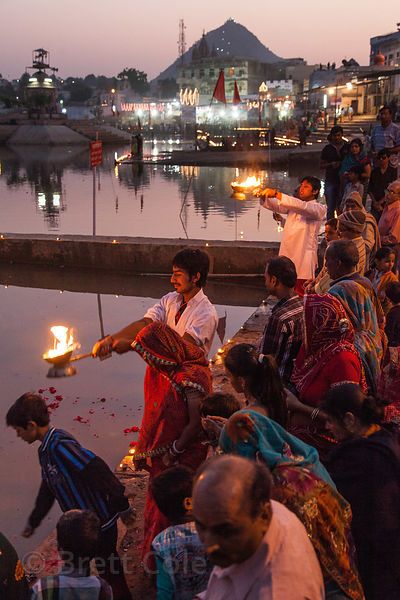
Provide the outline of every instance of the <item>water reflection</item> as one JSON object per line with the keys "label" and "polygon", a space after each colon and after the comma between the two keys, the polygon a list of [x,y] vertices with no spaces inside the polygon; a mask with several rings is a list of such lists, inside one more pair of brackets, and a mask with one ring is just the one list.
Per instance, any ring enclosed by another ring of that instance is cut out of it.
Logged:
{"label": "water reflection", "polygon": [[[263,210],[260,216],[258,200],[248,195],[244,201],[232,200],[230,184],[232,180],[254,174],[254,170],[223,167],[203,167],[164,165],[145,165],[139,164],[114,166],[114,150],[105,148],[103,165],[98,169],[97,190],[97,234],[102,235],[124,236],[183,237],[204,239],[277,241],[281,238],[270,213]],[[80,147],[17,147],[0,149],[1,170],[0,181],[0,206],[3,215],[2,224],[3,231],[21,233],[45,233],[51,231],[68,234],[91,234],[92,174],[88,165],[88,150]],[[299,175],[308,172],[314,173],[319,166],[314,165],[287,170],[257,171],[264,183],[291,193],[297,185]]]}
{"label": "water reflection", "polygon": [[[102,362],[88,359],[79,363],[74,377],[51,380],[46,379],[47,365],[42,358],[42,352],[47,349],[49,327],[54,324],[74,326],[83,352],[90,351],[93,341],[102,335],[96,292],[107,290],[102,296],[102,315],[106,332],[114,331],[134,319],[143,315],[148,307],[170,288],[167,280],[153,278],[153,286],[146,283],[141,291],[144,297],[119,295],[114,282],[99,281],[99,287],[95,288],[95,276],[88,281],[86,274],[75,278],[75,291],[60,294],[58,289],[42,289],[38,287],[15,287],[15,283],[26,286],[45,285],[45,277],[50,278],[50,271],[34,272],[10,269],[7,275],[3,272],[1,282],[12,281],[13,285],[0,285],[0,301],[2,308],[0,319],[3,338],[7,340],[7,351],[3,352],[0,368],[1,395],[0,402],[1,415],[0,476],[2,483],[2,501],[0,505],[0,528],[13,542],[21,554],[34,549],[54,526],[60,510],[55,506],[32,539],[24,540],[20,535],[33,505],[40,481],[40,472],[37,456],[37,444],[30,446],[15,437],[15,432],[4,425],[4,415],[11,404],[24,392],[47,388],[54,385],[62,400],[52,414],[53,425],[69,430],[84,445],[100,455],[113,467],[119,462],[131,439],[123,434],[125,428],[140,424],[143,404],[143,379],[145,364],[135,353],[114,357]],[[247,289],[248,306],[226,306],[221,295],[217,308],[218,314],[223,315],[226,311],[228,315],[226,337],[232,337],[252,311],[249,300],[252,292]],[[259,291],[253,294],[254,306],[259,303]],[[229,287],[224,294],[229,299],[231,292]],[[213,347],[214,353],[218,347],[217,340]],[[133,282],[139,290],[139,281]]]}

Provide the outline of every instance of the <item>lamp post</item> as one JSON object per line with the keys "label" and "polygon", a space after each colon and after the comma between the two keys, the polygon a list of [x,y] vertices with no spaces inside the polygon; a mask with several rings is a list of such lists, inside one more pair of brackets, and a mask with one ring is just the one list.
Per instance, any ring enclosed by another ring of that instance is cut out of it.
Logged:
{"label": "lamp post", "polygon": [[338,84],[336,79],[335,93],[335,97],[334,120],[334,124],[336,127],[337,123],[337,100]]}
{"label": "lamp post", "polygon": [[268,92],[268,88],[265,82],[264,83],[263,81],[259,87],[259,127],[261,127],[262,123],[262,119],[264,108],[264,103],[267,97]]}

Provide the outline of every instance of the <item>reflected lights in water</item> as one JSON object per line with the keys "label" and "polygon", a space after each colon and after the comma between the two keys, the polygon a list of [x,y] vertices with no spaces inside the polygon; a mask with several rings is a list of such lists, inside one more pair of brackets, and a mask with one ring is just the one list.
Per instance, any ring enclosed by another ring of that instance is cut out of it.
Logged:
{"label": "reflected lights in water", "polygon": [[[231,190],[230,183],[235,179],[242,180],[254,174],[253,169],[166,165],[157,166],[138,164],[114,166],[114,151],[105,148],[103,164],[98,169],[98,180],[96,212],[97,216],[96,230],[99,235],[116,236],[147,236],[151,237],[236,240],[241,230],[246,231],[246,240],[279,241],[280,237],[270,212],[265,210],[259,212],[257,199],[249,197],[240,204],[230,197]],[[41,148],[37,151],[27,147],[14,150],[0,148],[0,157],[3,168],[0,177],[0,206],[3,230],[18,233],[44,233],[56,229],[59,233],[90,235],[92,231],[92,173],[88,166],[87,151],[80,148]],[[302,164],[301,170],[282,171],[269,169],[260,173],[261,180],[268,179],[270,185],[291,194],[298,183],[299,177],[306,171],[314,174],[315,164],[311,168]],[[157,153],[166,149],[157,143]],[[38,211],[32,210],[32,195]]]}

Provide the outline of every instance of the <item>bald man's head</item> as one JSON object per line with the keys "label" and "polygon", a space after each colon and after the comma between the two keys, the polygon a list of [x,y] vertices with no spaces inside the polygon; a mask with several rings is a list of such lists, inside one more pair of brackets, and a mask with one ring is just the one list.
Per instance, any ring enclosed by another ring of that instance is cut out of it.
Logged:
{"label": "bald man's head", "polygon": [[326,267],[329,275],[332,280],[342,277],[355,271],[359,260],[359,251],[354,241],[341,239],[332,241],[327,248],[325,258]]}
{"label": "bald man's head", "polygon": [[257,549],[269,526],[271,514],[270,496],[271,492],[271,477],[267,468],[257,463],[236,456],[223,456],[206,462],[196,476],[193,493],[193,512],[199,535],[211,560],[217,565],[224,567],[247,560]]}

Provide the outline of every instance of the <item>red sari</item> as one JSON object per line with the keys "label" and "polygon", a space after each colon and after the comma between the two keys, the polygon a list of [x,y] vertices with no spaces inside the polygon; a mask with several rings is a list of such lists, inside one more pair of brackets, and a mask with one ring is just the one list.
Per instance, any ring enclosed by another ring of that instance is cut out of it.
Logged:
{"label": "red sari", "polygon": [[[352,382],[360,385],[366,390],[366,384],[360,356],[354,345],[354,329],[341,302],[330,294],[311,294],[305,297],[305,339],[296,360],[291,380],[297,390],[300,401],[309,406],[318,408],[322,403],[325,394],[332,386],[342,383]],[[291,432],[307,443],[316,447],[323,459],[332,447],[334,441],[324,429],[310,422],[307,426],[297,424],[294,418],[294,424],[291,428]]]}
{"label": "red sari", "polygon": [[[170,447],[174,440],[178,439],[189,420],[185,389],[190,388],[198,390],[201,394],[206,395],[211,392],[211,376],[208,366],[208,362],[202,349],[183,339],[179,334],[163,323],[154,322],[143,328],[131,346],[148,364],[144,382],[144,396],[145,400],[144,411],[136,452],[142,453]],[[147,496],[144,517],[144,542],[142,556],[148,564],[146,554],[150,551],[152,541],[157,534],[169,525],[168,521],[159,511],[149,490]],[[206,459],[207,449],[197,437],[178,458],[179,462],[195,470]],[[162,455],[151,458],[151,464],[149,469],[151,479],[167,468],[162,461]]]}

